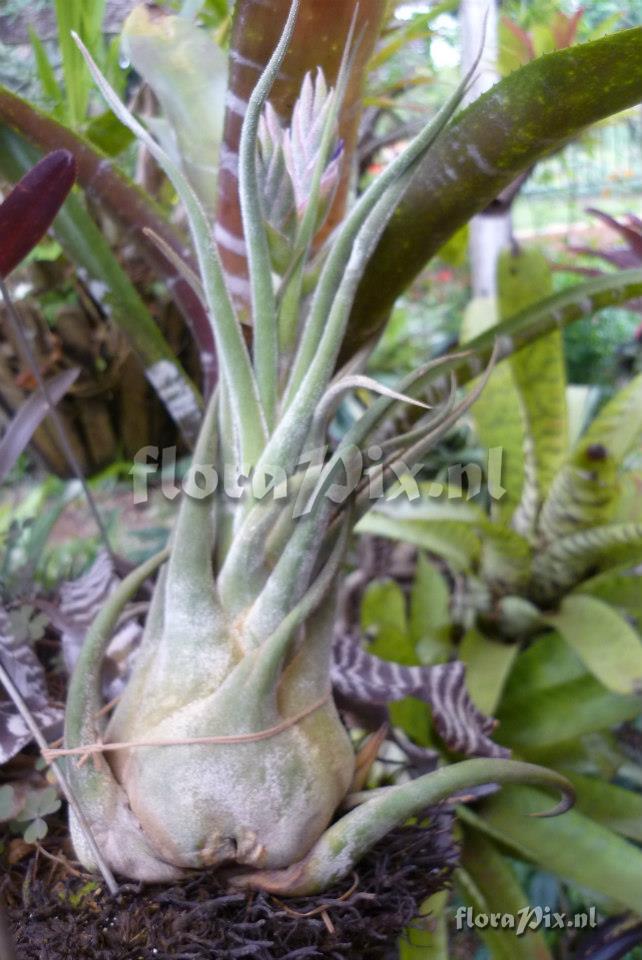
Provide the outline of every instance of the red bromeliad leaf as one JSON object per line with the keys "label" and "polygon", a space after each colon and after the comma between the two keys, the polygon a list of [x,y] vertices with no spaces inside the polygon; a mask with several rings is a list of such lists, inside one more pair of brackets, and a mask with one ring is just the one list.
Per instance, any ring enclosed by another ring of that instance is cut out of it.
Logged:
{"label": "red bromeliad leaf", "polygon": [[578,29],[581,20],[585,12],[583,7],[580,7],[570,16],[560,12],[555,15],[551,28],[555,45],[555,49],[563,49],[570,46],[576,42]]}
{"label": "red bromeliad leaf", "polygon": [[[624,242],[623,246],[613,247],[609,246],[592,248],[587,246],[568,244],[569,252],[601,260],[622,270],[639,267],[642,263],[642,221],[632,213],[626,214],[624,220],[619,220],[605,212],[588,206],[586,212],[599,218],[605,225],[616,232]],[[574,264],[557,265],[556,269],[570,273],[599,276],[603,271]],[[628,302],[628,309],[642,313],[642,299],[638,298]],[[636,339],[640,336],[637,332]]]}
{"label": "red bromeliad leaf", "polygon": [[36,245],[47,231],[74,184],[76,173],[75,159],[69,151],[61,149],[49,153],[30,170],[16,185],[0,205],[0,276],[6,277]]}
{"label": "red bromeliad leaf", "polygon": [[511,32],[521,45],[523,49],[523,57],[525,63],[536,58],[536,54],[530,34],[507,16],[503,16],[501,19],[504,26]]}
{"label": "red bromeliad leaf", "polygon": [[599,218],[608,226],[618,233],[629,247],[631,251],[635,256],[635,264],[642,262],[642,225],[637,217],[633,215],[629,215],[630,224],[620,222],[614,217],[596,208],[588,207],[587,212]]}

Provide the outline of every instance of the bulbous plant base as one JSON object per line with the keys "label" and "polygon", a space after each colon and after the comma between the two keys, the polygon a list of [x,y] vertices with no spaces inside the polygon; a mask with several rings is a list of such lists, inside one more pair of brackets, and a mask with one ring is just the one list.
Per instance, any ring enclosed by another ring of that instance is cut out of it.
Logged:
{"label": "bulbous plant base", "polygon": [[[26,861],[14,868],[6,898],[19,956],[25,960],[66,960],[69,956],[82,960],[100,956],[105,960],[167,960],[199,950],[199,956],[224,957],[241,956],[263,960],[281,960],[304,957],[381,960],[398,960],[398,939],[420,913],[423,900],[448,884],[458,855],[451,834],[452,817],[441,812],[428,827],[409,826],[394,830],[361,861],[353,875],[321,895],[281,900],[263,892],[231,893],[217,871],[201,871],[172,886],[125,886],[116,899],[95,891],[77,897],[87,878],[71,877],[61,884],[52,884],[49,874],[51,863],[41,859],[36,876],[32,877],[34,863]],[[31,876],[29,910],[24,907],[21,889],[26,875]]]}

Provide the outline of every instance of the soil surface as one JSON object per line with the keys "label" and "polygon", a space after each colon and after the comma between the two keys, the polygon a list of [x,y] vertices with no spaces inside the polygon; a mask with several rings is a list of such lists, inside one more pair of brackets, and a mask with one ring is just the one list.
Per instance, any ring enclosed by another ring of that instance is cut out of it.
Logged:
{"label": "soil surface", "polygon": [[359,865],[357,873],[321,896],[285,900],[261,893],[247,894],[226,890],[215,874],[201,873],[173,886],[123,885],[117,897],[108,895],[97,880],[82,873],[69,857],[63,822],[36,852],[19,858],[20,849],[14,846],[13,859],[0,885],[18,960],[205,960],[211,958],[254,958],[258,960],[303,960],[307,958],[397,960],[399,936],[411,936],[425,898],[447,885],[458,856],[451,838],[451,816],[445,813],[434,816],[430,827],[408,826],[389,834]]}

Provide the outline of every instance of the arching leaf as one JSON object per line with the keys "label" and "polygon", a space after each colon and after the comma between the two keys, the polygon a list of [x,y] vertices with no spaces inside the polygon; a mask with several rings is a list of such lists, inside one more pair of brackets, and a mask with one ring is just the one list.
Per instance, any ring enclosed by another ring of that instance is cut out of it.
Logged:
{"label": "arching leaf", "polygon": [[545,599],[556,598],[569,588],[579,583],[590,569],[606,569],[625,564],[634,564],[642,561],[642,523],[613,523],[603,526],[594,526],[571,535],[561,537],[536,556],[533,565],[533,589]]}
{"label": "arching leaf", "polygon": [[360,286],[351,321],[350,351],[356,351],[385,323],[394,300],[446,240],[473,215],[482,210],[524,170],[590,124],[639,102],[642,95],[642,78],[637,68],[642,51],[642,27],[619,32],[592,43],[581,44],[534,61],[506,77],[459,115],[420,166],[379,243]]}

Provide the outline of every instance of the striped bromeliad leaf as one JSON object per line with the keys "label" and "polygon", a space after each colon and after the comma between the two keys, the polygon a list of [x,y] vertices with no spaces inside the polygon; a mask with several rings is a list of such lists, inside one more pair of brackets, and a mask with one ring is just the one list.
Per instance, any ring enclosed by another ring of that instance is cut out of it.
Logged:
{"label": "striped bromeliad leaf", "polygon": [[623,565],[634,566],[642,561],[642,523],[614,523],[601,526],[589,527],[577,533],[562,537],[538,553],[533,562],[533,594],[545,601],[551,601],[567,590],[579,584],[589,572]]}
{"label": "striped bromeliad leaf", "polygon": [[430,704],[435,727],[447,746],[455,752],[485,756],[508,756],[508,752],[488,738],[495,727],[495,721],[479,712],[471,700],[465,685],[465,665],[458,660],[435,666],[406,666],[369,654],[362,648],[359,638],[345,635],[335,638],[332,674],[334,687],[340,695],[350,701],[365,704],[385,704],[413,696]]}
{"label": "striped bromeliad leaf", "polygon": [[620,389],[602,409],[587,428],[584,439],[588,444],[605,444],[615,459],[620,463],[640,440],[642,433],[642,416],[639,411],[642,400],[642,376],[636,376],[627,385]]}

